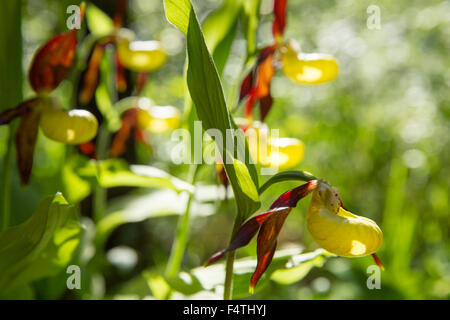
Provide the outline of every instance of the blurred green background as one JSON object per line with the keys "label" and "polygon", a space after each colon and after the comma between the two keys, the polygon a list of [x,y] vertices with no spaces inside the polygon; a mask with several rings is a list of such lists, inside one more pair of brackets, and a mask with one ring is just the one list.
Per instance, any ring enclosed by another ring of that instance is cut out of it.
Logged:
{"label": "blurred green background", "polygon": [[[270,128],[280,128],[280,136],[300,138],[306,145],[305,159],[295,169],[305,170],[325,179],[339,189],[345,207],[354,213],[369,217],[379,224],[384,234],[384,243],[378,254],[387,270],[381,274],[381,290],[369,290],[366,285],[367,275],[366,268],[373,263],[370,257],[352,259],[331,257],[322,267],[314,268],[300,281],[286,286],[272,281],[251,298],[270,299],[450,299],[450,199],[450,19],[450,1],[335,1],[323,0],[311,1],[289,0],[285,39],[296,38],[304,52],[321,52],[335,55],[341,67],[337,79],[326,85],[312,87],[295,85],[278,70],[272,84],[274,105],[266,121]],[[89,290],[76,297],[87,298],[156,297],[157,281],[152,281],[148,295],[140,280],[142,276],[150,278],[165,268],[181,208],[165,208],[168,213],[143,219],[137,218],[117,227],[107,239],[104,248],[82,247],[87,260],[102,250],[101,272],[92,273]],[[182,110],[184,103],[184,81],[185,43],[183,35],[166,21],[161,0],[129,0],[127,26],[135,31],[139,39],[160,39],[169,54],[169,63],[150,75],[144,94],[160,105],[174,105]],[[32,56],[38,47],[55,34],[66,31],[66,9],[73,1],[59,0],[22,0],[21,25],[22,39],[17,37],[0,42],[2,57],[7,56],[11,43],[16,48],[22,46],[22,71],[2,61],[1,109],[12,107],[23,98],[32,97],[32,92],[25,78]],[[207,197],[192,209],[189,240],[183,263],[183,271],[200,267],[210,255],[226,246],[233,225],[234,203],[220,203],[215,196],[215,166],[204,166],[199,173],[198,182],[206,187],[199,192],[198,198]],[[66,161],[74,152],[70,149],[40,135],[35,155],[32,184],[21,189],[15,163],[12,167],[12,224],[23,222],[31,215],[41,198],[64,188],[60,176]],[[158,189],[108,189],[108,212],[138,210],[147,218],[149,207],[163,207],[174,199],[172,194],[157,195]],[[279,239],[279,249],[301,246],[307,251],[318,248],[306,229],[305,217],[308,201],[301,201],[288,218]],[[188,174],[188,166],[178,166],[170,162],[170,135],[152,137],[152,153],[138,149],[138,163],[156,166],[184,179]],[[236,89],[243,76],[242,67],[245,51],[245,38],[239,32],[223,74],[225,94],[230,105],[236,102]],[[258,48],[271,43],[272,0],[262,0],[258,37]],[[54,92],[64,106],[72,107],[77,76],[75,71]],[[272,186],[263,196],[260,212],[268,208],[274,199],[299,183],[288,182]],[[73,298],[72,293],[51,292],[51,278],[36,283],[37,298]],[[194,0],[194,6],[201,21],[222,4],[220,0]],[[380,6],[381,29],[370,30],[366,23],[369,15],[366,11],[370,5]],[[93,230],[89,197],[79,205],[86,231]],[[7,85],[13,77],[24,85],[16,100],[8,100],[12,89]],[[6,154],[7,130],[3,125],[0,129],[0,159]],[[238,257],[255,257],[256,247],[254,241],[249,246],[238,251]],[[92,1],[107,13],[114,14],[114,1]],[[77,71],[84,62],[78,62]]]}

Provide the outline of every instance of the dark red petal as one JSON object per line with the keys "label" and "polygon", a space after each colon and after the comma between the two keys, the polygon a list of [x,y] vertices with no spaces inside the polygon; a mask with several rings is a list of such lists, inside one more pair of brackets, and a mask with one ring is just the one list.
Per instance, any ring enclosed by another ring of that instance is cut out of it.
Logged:
{"label": "dark red petal", "polygon": [[258,66],[265,61],[268,57],[273,55],[275,53],[277,45],[276,47],[275,43],[274,45],[266,46],[268,47],[263,48],[259,55],[257,64]]}
{"label": "dark red petal", "polygon": [[253,273],[250,281],[250,285],[249,289],[250,293],[253,293],[257,283],[271,262],[273,258],[276,249],[277,241],[275,241],[269,249],[260,256],[258,256],[258,263],[254,273]]}
{"label": "dark red petal", "polygon": [[274,16],[274,20],[272,26],[272,32],[274,37],[277,38],[281,36],[284,32],[284,31],[286,24],[286,12],[287,0],[274,0],[274,6],[273,10]]}
{"label": "dark red petal", "polygon": [[257,93],[256,87],[253,87],[250,91],[246,104],[245,103],[244,114],[245,118],[247,119],[251,118],[251,114],[254,107],[256,100],[257,102],[256,95],[256,91]]}
{"label": "dark red petal", "polygon": [[29,80],[32,88],[37,92],[49,92],[55,89],[59,85],[61,81],[65,79],[71,68],[75,54],[75,50],[77,45],[76,30],[77,29],[55,36],[42,46],[35,55],[29,73]]}
{"label": "dark red petal", "polygon": [[36,141],[38,132],[40,116],[40,112],[32,112],[34,111],[28,113],[23,116],[18,129],[16,136],[16,147],[18,155],[18,167],[22,185],[28,185],[31,174],[33,163],[33,158]]}
{"label": "dark red petal", "polygon": [[302,185],[287,192],[283,194],[274,202],[270,208],[271,209],[279,207],[288,207],[292,208],[296,206],[298,201],[310,193],[316,188],[318,184],[318,180],[312,180],[307,183]]}
{"label": "dark red petal", "polygon": [[110,150],[110,155],[113,157],[117,157],[122,155],[126,150],[127,142],[132,133],[132,129],[136,127],[137,113],[137,108],[133,108],[126,111],[122,119],[121,127],[114,136],[112,142]]}
{"label": "dark red petal", "polygon": [[204,265],[207,266],[213,263],[223,257],[227,252],[232,251],[247,245],[257,232],[262,223],[273,214],[286,210],[286,208],[276,208],[276,209],[260,214],[250,219],[240,227],[232,239],[230,243],[229,247],[215,254],[211,258],[210,257]]}
{"label": "dark red petal", "polygon": [[253,85],[253,71],[251,71],[244,79],[241,85],[240,92],[239,101],[243,101],[241,100],[246,97],[250,92],[251,89]]}
{"label": "dark red petal", "polygon": [[272,260],[277,243],[277,238],[287,216],[291,212],[292,208],[284,208],[284,209],[270,216],[266,220],[262,225],[260,231],[258,235],[257,244],[257,253],[258,261],[256,269],[251,279],[250,288],[250,292],[255,287],[258,281],[269,265]]}
{"label": "dark red petal", "polygon": [[136,78],[136,87],[137,95],[139,95],[142,91],[147,83],[149,74],[148,72],[139,72]]}
{"label": "dark red petal", "polygon": [[97,159],[96,152],[96,147],[93,141],[88,141],[88,142],[81,144],[78,145],[79,150],[84,154],[87,156],[91,157],[89,158]]}
{"label": "dark red petal", "polygon": [[275,71],[273,63],[273,54],[271,54],[266,57],[262,63],[260,63],[257,72],[256,94],[256,98],[259,99],[266,96],[270,93],[270,85]]}
{"label": "dark red petal", "polygon": [[5,110],[4,112],[0,113],[0,125],[6,124],[13,120],[13,119],[17,117],[21,117],[28,112],[35,106],[37,106],[41,98],[37,97],[23,102],[17,106],[13,108]]}
{"label": "dark red petal", "polygon": [[269,94],[266,96],[260,99],[260,118],[263,123],[265,119],[273,104],[273,99],[269,91]]}
{"label": "dark red petal", "polygon": [[118,57],[117,53],[115,56],[116,70],[116,74],[115,78],[116,82],[116,87],[117,91],[122,93],[126,91],[127,87],[127,84],[125,74],[125,68],[124,66]]}
{"label": "dark red petal", "polygon": [[89,58],[88,65],[83,75],[82,83],[82,87],[81,91],[79,95],[80,104],[85,105],[91,101],[95,91],[98,85],[99,79],[99,67],[104,51],[104,45],[97,44],[94,48]]}

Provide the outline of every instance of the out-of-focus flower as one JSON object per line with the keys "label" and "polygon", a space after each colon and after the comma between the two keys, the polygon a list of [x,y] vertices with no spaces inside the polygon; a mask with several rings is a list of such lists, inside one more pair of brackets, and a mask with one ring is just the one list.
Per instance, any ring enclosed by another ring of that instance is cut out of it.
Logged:
{"label": "out-of-focus flower", "polygon": [[160,42],[155,40],[143,41],[137,41],[134,32],[128,29],[121,28],[118,32],[116,43],[117,43],[117,50],[118,58],[125,68],[138,72],[148,72],[156,70],[166,63],[167,59],[167,55],[163,49]]}
{"label": "out-of-focus flower", "polygon": [[122,114],[122,123],[120,128],[113,138],[110,150],[110,155],[116,157],[122,155],[126,150],[127,142],[129,138],[134,136],[137,140],[145,145],[149,145],[144,131],[155,134],[160,134],[169,132],[177,128],[181,122],[181,112],[176,108],[172,106],[155,106],[151,100],[142,96],[141,98],[137,98],[135,103]]}
{"label": "out-of-focus flower", "polygon": [[45,136],[55,141],[58,141],[67,144],[80,144],[89,141],[95,137],[98,127],[98,122],[93,114],[85,110],[73,109],[69,111],[60,108],[56,109],[47,109],[42,113],[40,121],[40,126]]}
{"label": "out-of-focus flower", "polygon": [[336,77],[339,69],[336,59],[332,55],[317,53],[311,53],[309,54],[300,52],[299,46],[293,39],[280,48],[281,56],[282,69],[285,75],[289,77],[293,81],[300,84],[319,84],[331,81]]}
{"label": "out-of-focus flower", "polygon": [[137,121],[138,125],[142,130],[146,130],[152,133],[166,133],[178,128],[181,122],[181,112],[176,108],[172,106],[148,106],[144,107],[139,107],[137,115]]}
{"label": "out-of-focus flower", "polygon": [[246,129],[246,134],[248,138],[249,146],[249,150],[252,157],[256,162],[265,167],[275,167],[279,169],[288,169],[296,166],[303,160],[305,152],[305,145],[301,140],[294,138],[274,138],[270,136],[268,126],[255,120],[250,127]]}
{"label": "out-of-focus flower", "polygon": [[[17,159],[19,172],[22,184],[28,184],[31,175],[35,148],[39,126],[45,135],[50,139],[68,144],[74,144],[87,142],[95,136],[97,132],[98,122],[94,115],[87,111],[74,109],[69,111],[61,108],[57,100],[47,95],[52,91],[66,78],[72,66],[77,45],[76,29],[70,31],[56,36],[47,41],[34,55],[29,72],[29,83],[38,96],[27,100],[15,107],[4,111],[0,115],[0,125],[8,124],[15,118],[21,118],[15,141],[18,155]],[[84,15],[84,3],[81,7],[81,19]]]}
{"label": "out-of-focus flower", "polygon": [[244,114],[247,119],[251,119],[254,106],[259,102],[260,110],[260,118],[263,122],[272,107],[273,101],[270,91],[271,80],[275,72],[275,68],[281,64],[283,72],[292,80],[296,83],[310,85],[322,84],[331,81],[337,76],[338,70],[338,64],[335,58],[331,55],[319,53],[306,53],[300,52],[300,47],[293,39],[284,43],[282,38],[286,24],[286,14],[287,0],[275,0],[273,9],[274,19],[272,26],[272,30],[275,43],[266,47],[261,50],[256,63],[252,70],[248,73],[241,84],[240,97],[240,101],[246,99]]}

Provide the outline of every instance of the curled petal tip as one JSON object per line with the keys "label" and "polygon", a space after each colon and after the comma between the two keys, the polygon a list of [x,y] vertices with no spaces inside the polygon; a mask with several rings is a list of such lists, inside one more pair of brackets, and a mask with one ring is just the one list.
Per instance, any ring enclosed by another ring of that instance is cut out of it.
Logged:
{"label": "curled petal tip", "polygon": [[383,272],[385,269],[382,263],[381,262],[381,261],[375,253],[373,253],[372,256],[375,262],[379,267]]}
{"label": "curled petal tip", "polygon": [[253,284],[252,283],[249,287],[249,292],[250,294],[254,294],[254,292],[255,288]]}
{"label": "curled petal tip", "polygon": [[207,267],[215,262],[224,256],[225,252],[226,251],[220,251],[212,256],[204,263],[204,267]]}

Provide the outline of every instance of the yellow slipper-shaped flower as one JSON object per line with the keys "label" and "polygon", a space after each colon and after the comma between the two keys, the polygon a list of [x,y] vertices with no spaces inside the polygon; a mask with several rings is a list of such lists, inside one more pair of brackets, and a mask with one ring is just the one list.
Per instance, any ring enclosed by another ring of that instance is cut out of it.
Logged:
{"label": "yellow slipper-shaped flower", "polygon": [[317,53],[300,53],[298,45],[293,40],[280,49],[281,53],[282,71],[294,82],[301,84],[322,84],[333,80],[337,76],[339,68],[336,60],[332,55]]}
{"label": "yellow slipper-shaped flower", "polygon": [[265,167],[275,167],[279,169],[288,169],[296,166],[303,160],[305,152],[305,145],[301,140],[294,138],[272,138],[268,136],[269,129],[265,124],[255,121],[250,129],[256,130],[254,135],[249,132],[248,137],[250,154],[256,162]]}
{"label": "yellow slipper-shaped flower", "polygon": [[49,108],[44,111],[43,112],[40,119],[40,126],[45,136],[52,140],[68,144],[79,144],[87,142],[94,138],[97,133],[98,127],[98,122],[95,116],[88,111],[75,109],[68,111],[69,110]]}
{"label": "yellow slipper-shaped flower", "polygon": [[145,41],[136,41],[134,33],[130,30],[126,29],[121,29],[118,34],[117,51],[119,59],[126,68],[138,72],[148,72],[156,70],[166,63],[167,59],[167,55],[163,49],[160,42],[155,40]]}
{"label": "yellow slipper-shaped flower", "polygon": [[307,228],[317,243],[323,248],[330,252],[340,256],[349,257],[360,257],[375,253],[381,246],[383,239],[382,231],[374,221],[370,219],[352,214],[341,207],[338,193],[336,189],[321,181],[321,183],[313,193],[309,207],[307,217]]}
{"label": "yellow slipper-shaped flower", "polygon": [[149,106],[143,107],[139,106],[137,118],[138,125],[140,129],[146,130],[152,133],[164,133],[169,132],[179,127],[181,120],[181,112],[176,108],[172,106]]}

